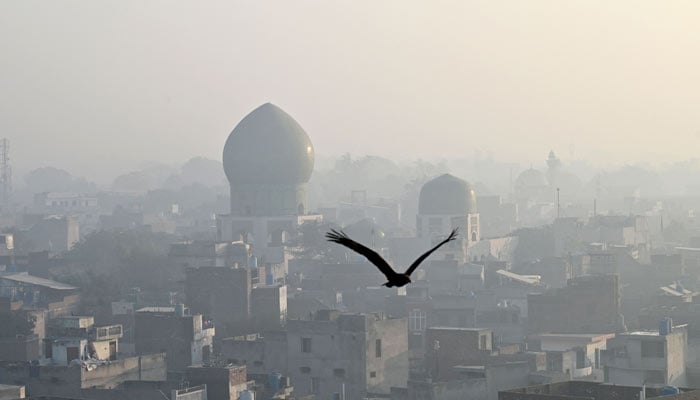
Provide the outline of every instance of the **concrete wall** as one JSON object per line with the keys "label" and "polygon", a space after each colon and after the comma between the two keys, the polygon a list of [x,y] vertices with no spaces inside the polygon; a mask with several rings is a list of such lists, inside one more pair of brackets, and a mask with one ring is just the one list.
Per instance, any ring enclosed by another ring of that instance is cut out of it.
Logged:
{"label": "concrete wall", "polygon": [[473,400],[488,400],[486,379],[472,379],[468,380],[464,380],[441,382],[408,381],[408,400],[462,400],[466,399]]}
{"label": "concrete wall", "polygon": [[[567,381],[557,383],[527,387],[499,392],[498,400],[607,400],[611,399],[626,400],[638,400],[641,387],[633,386],[623,386],[602,384],[593,382],[579,381]],[[659,388],[646,387],[646,398],[650,400],[655,399],[679,399],[696,400],[700,398],[700,393],[697,391],[690,391],[674,396],[662,396]]]}
{"label": "concrete wall", "polygon": [[[242,365],[246,365],[250,374],[266,374],[268,371],[264,363],[265,357],[265,351],[266,341],[257,337],[253,340],[247,340],[244,338],[227,338],[222,341],[221,348],[221,353],[223,357],[233,364]],[[286,354],[286,345],[285,352]]]}
{"label": "concrete wall", "polygon": [[189,382],[194,385],[206,385],[208,398],[218,400],[238,400],[241,386],[245,389],[245,385],[247,380],[246,365],[241,366],[223,367],[191,367],[187,369],[186,377]]}
{"label": "concrete wall", "polygon": [[80,397],[80,389],[94,388],[109,389],[114,388],[127,381],[162,381],[166,380],[165,354],[154,354],[141,357],[136,357],[115,361],[102,365],[91,371],[78,366],[32,366],[25,364],[4,365],[0,370],[0,382],[8,384],[23,384],[31,396],[75,396]]}
{"label": "concrete wall", "polygon": [[5,385],[0,385],[0,400],[8,400],[25,399],[25,386]]}
{"label": "concrete wall", "polygon": [[0,339],[0,360],[7,361],[25,361],[38,360],[40,357],[41,349],[41,345],[38,337],[32,335],[27,337]]}
{"label": "concrete wall", "polygon": [[234,364],[243,365],[247,365],[247,373],[253,375],[263,375],[275,372],[280,373],[287,371],[287,337],[286,332],[280,331],[264,332],[264,338],[255,336],[253,339],[237,338],[228,338],[222,341],[221,350],[222,355],[230,362]]}
{"label": "concrete wall", "polygon": [[[179,317],[172,313],[137,312],[135,316],[134,339],[137,354],[148,354],[166,352],[168,357],[168,369],[174,371],[183,370],[193,362],[193,350],[192,346],[195,341],[197,335],[201,333],[201,315]],[[196,332],[198,326],[200,331]]]}
{"label": "concrete wall", "polygon": [[99,366],[94,371],[88,371],[82,368],[78,369],[81,373],[81,388],[99,387],[108,388],[114,387],[122,382],[129,381],[162,381],[166,380],[166,362],[164,354],[152,354],[139,357],[133,357],[115,361]]}
{"label": "concrete wall", "polygon": [[[346,398],[350,399],[361,398],[369,392],[389,394],[391,386],[405,386],[408,376],[408,363],[407,332],[405,320],[381,320],[372,315],[353,315],[340,315],[337,319],[306,321],[289,321],[287,336],[287,373],[296,392],[301,395],[313,393],[312,382],[318,382],[317,394],[318,398],[329,398],[335,393],[339,393],[344,382]],[[302,339],[311,339],[311,352],[302,351]],[[381,340],[381,355],[377,357],[377,339]]]}
{"label": "concrete wall", "polygon": [[207,389],[206,385],[202,385],[186,389],[172,390],[170,400],[208,400]]}
{"label": "concrete wall", "polygon": [[[392,386],[404,387],[408,379],[408,350],[407,323],[406,319],[393,319],[373,322],[369,324],[366,335],[366,345],[367,375],[367,392],[376,393],[389,394]],[[381,340],[381,356],[377,358],[377,340]],[[371,374],[372,370],[377,374],[374,378]]]}
{"label": "concrete wall", "polygon": [[252,289],[251,296],[251,313],[255,331],[259,331],[281,329],[286,322],[287,312],[287,285],[280,286],[261,286]]}
{"label": "concrete wall", "polygon": [[[426,359],[428,364],[427,368],[431,371],[431,375],[434,379],[447,380],[453,380],[459,377],[452,367],[459,365],[482,365],[484,361],[491,353],[491,331],[487,330],[452,328],[436,328],[428,328],[426,346]],[[480,337],[486,336],[487,345],[485,349],[480,349]],[[439,349],[436,351],[434,347],[435,340],[439,342]]]}
{"label": "concrete wall", "polygon": [[529,377],[530,369],[527,362],[521,362],[517,363],[509,363],[486,366],[486,378],[489,400],[497,400],[499,391],[522,387],[529,385]]}
{"label": "concrete wall", "polygon": [[199,268],[187,268],[186,273],[186,284],[185,291],[187,304],[191,307],[192,313],[200,313],[206,317],[214,320],[221,338],[243,334],[250,333],[251,297],[251,277],[250,270],[243,268],[211,267],[201,267]]}
{"label": "concrete wall", "polygon": [[[684,328],[676,329],[667,336],[649,335],[621,335],[608,342],[608,349],[603,354],[602,360],[607,372],[605,381],[621,385],[640,385],[645,381],[650,382],[649,373],[660,373],[665,382],[652,382],[656,383],[669,384],[676,386],[684,386],[686,382],[686,371],[687,333]],[[659,342],[663,343],[665,354],[661,357],[642,357],[642,344],[652,342]]]}
{"label": "concrete wall", "polygon": [[605,276],[588,276],[572,279],[567,287],[548,291],[542,294],[530,294],[527,299],[528,305],[528,330],[529,334],[540,333],[578,333],[582,332],[601,333],[616,332],[620,330],[620,299],[618,285],[618,277],[614,275]]}
{"label": "concrete wall", "polygon": [[666,336],[666,360],[667,364],[666,366],[669,380],[668,383],[672,385],[681,387],[687,385],[686,370],[687,338],[687,331],[683,328],[676,328],[671,334]]}

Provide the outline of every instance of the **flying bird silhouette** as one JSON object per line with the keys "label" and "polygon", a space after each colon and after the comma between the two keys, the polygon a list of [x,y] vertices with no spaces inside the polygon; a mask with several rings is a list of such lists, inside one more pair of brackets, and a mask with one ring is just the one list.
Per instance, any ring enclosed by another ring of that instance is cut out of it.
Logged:
{"label": "flying bird silhouette", "polygon": [[331,229],[332,230],[326,234],[326,238],[330,241],[340,244],[364,256],[382,272],[387,277],[388,281],[381,286],[390,287],[402,287],[411,282],[410,276],[415,269],[429,256],[441,246],[457,238],[457,229],[453,229],[449,236],[431,249],[416,259],[408,268],[404,273],[397,273],[378,253],[363,245],[351,239],[344,233],[344,232]]}

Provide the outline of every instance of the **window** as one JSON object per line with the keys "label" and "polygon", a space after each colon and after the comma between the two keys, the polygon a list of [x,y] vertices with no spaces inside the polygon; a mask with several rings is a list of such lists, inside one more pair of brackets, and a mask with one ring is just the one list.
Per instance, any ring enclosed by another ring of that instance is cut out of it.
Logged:
{"label": "window", "polygon": [[487,348],[487,339],[486,335],[480,335],[479,340],[480,340],[479,347],[480,350],[486,350]]}
{"label": "window", "polygon": [[376,378],[376,373],[375,371],[371,371],[370,374],[370,378]]}
{"label": "window", "polygon": [[426,312],[419,309],[413,309],[409,314],[409,331],[424,331],[426,328]]}
{"label": "window", "polygon": [[315,394],[318,394],[320,391],[320,379],[317,377],[312,377],[311,380],[311,392]]}
{"label": "window", "polygon": [[666,383],[664,371],[658,370],[648,370],[644,372],[645,381],[649,383],[661,384],[665,384]]}
{"label": "window", "polygon": [[376,339],[375,342],[375,357],[377,358],[381,358],[382,354],[382,343],[381,339]]}
{"label": "window", "polygon": [[305,374],[309,374],[311,372],[311,368],[309,367],[300,367],[299,369],[300,373]]}
{"label": "window", "polygon": [[333,372],[335,377],[342,378],[346,377],[345,376],[345,369],[339,368],[335,368]]}
{"label": "window", "polygon": [[642,341],[641,346],[641,358],[663,358],[665,355],[665,343],[662,341]]}
{"label": "window", "polygon": [[585,349],[578,349],[576,352],[576,367],[577,369],[581,369],[586,367],[586,360],[587,358]]}
{"label": "window", "polygon": [[311,353],[311,338],[301,338],[301,352],[304,353]]}

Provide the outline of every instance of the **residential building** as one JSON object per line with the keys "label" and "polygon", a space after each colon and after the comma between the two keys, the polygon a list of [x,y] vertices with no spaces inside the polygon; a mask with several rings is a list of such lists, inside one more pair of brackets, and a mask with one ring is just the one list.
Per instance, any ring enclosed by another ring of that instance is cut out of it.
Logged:
{"label": "residential building", "polygon": [[606,349],[608,340],[614,338],[615,334],[547,334],[531,335],[527,341],[529,350],[546,352],[547,361],[547,371],[565,373],[571,379],[589,378],[603,381],[602,365],[600,361],[600,352]]}
{"label": "residential building", "polygon": [[286,323],[287,317],[287,285],[277,285],[267,286],[263,285],[254,287],[251,292],[251,322],[255,331],[261,332],[282,329]]}
{"label": "residential building", "polygon": [[222,355],[231,362],[238,364],[247,364],[250,375],[258,375],[279,373],[289,378],[295,394],[300,397],[314,395],[320,399],[334,398],[344,391],[346,399],[359,399],[379,395],[385,396],[389,394],[392,386],[405,387],[408,377],[408,353],[406,319],[389,319],[377,314],[347,314],[336,311],[319,311],[312,320],[288,320],[285,332],[265,332],[263,336],[255,335],[224,340],[222,344]]}
{"label": "residential building", "polygon": [[528,295],[527,300],[528,332],[532,334],[541,333],[607,333],[624,331],[624,321],[621,314],[621,308],[618,275],[613,275],[579,276],[570,280],[566,287]]}
{"label": "residential building", "polygon": [[113,361],[117,359],[119,339],[123,336],[123,330],[121,325],[95,326],[94,317],[88,316],[65,316],[50,320],[48,328],[47,337],[44,341],[44,356],[51,364],[68,365],[75,360],[83,361],[88,360],[106,360]]}
{"label": "residential building", "polygon": [[253,330],[250,325],[252,285],[251,280],[251,270],[243,267],[208,267],[187,268],[186,272],[185,293],[187,302],[193,313],[202,314],[205,319],[213,321],[219,329],[220,338],[249,333]]}
{"label": "residential building", "polygon": [[203,385],[207,387],[207,399],[234,400],[239,400],[242,393],[250,387],[247,379],[246,366],[242,365],[237,366],[229,365],[223,366],[206,365],[202,366],[191,366],[186,369],[186,378],[190,385]]}
{"label": "residential building", "polygon": [[167,364],[168,372],[184,372],[188,366],[200,364],[209,359],[212,352],[213,340],[215,333],[215,328],[202,319],[202,314],[190,315],[182,304],[175,307],[148,307],[137,310],[135,314],[134,341],[137,354],[149,354],[159,352],[167,352]]}
{"label": "residential building", "polygon": [[288,373],[297,395],[307,395],[314,394],[319,398],[330,398],[336,393],[341,393],[344,388],[346,398],[360,399],[373,394],[389,394],[391,386],[405,386],[408,378],[408,355],[406,319],[384,319],[380,315],[342,314],[331,312],[319,312],[313,321],[288,321],[287,328]]}
{"label": "residential building", "polygon": [[71,314],[77,312],[80,298],[78,288],[74,286],[59,282],[23,273],[11,273],[13,274],[0,275],[0,297],[5,297],[10,299],[10,301],[22,301],[25,308],[42,309],[47,310],[47,318],[54,318]]}
{"label": "residential building", "polygon": [[501,391],[498,394],[498,400],[612,400],[638,400],[643,397],[649,400],[673,399],[678,400],[696,400],[700,394],[699,390],[670,387],[632,386],[614,385],[585,381],[564,381],[562,382],[543,384]]}
{"label": "residential building", "polygon": [[659,331],[639,331],[623,333],[608,341],[607,348],[601,355],[601,362],[604,368],[605,382],[612,383],[618,385],[639,386],[643,384],[663,386],[663,385],[684,386],[686,382],[687,331],[685,325],[673,326],[670,320],[666,319],[661,322]]}

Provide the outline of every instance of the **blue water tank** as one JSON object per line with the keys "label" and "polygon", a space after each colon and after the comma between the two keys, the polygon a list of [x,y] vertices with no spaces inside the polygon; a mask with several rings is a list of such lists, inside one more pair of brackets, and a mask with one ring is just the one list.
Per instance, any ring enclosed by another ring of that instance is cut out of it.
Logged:
{"label": "blue water tank", "polygon": [[267,273],[266,276],[266,285],[272,285],[274,283],[274,279],[272,273]]}
{"label": "blue water tank", "polygon": [[660,321],[659,326],[659,334],[663,336],[670,334],[672,331],[672,320],[669,318],[664,318]]}
{"label": "blue water tank", "polygon": [[273,390],[277,390],[280,388],[280,384],[282,375],[279,373],[271,373],[268,378],[268,383],[269,387]]}
{"label": "blue water tank", "polygon": [[680,392],[679,388],[674,386],[664,386],[661,390],[660,392],[662,396],[665,396],[679,394]]}

